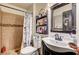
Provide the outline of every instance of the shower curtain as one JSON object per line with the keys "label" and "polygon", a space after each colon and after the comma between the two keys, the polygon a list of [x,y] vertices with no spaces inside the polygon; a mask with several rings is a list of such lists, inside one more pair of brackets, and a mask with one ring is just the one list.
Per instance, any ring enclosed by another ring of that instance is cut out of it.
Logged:
{"label": "shower curtain", "polygon": [[30,13],[25,13],[24,20],[23,33],[23,45],[22,43],[23,47],[23,48],[27,46],[30,46],[32,34],[32,14]]}

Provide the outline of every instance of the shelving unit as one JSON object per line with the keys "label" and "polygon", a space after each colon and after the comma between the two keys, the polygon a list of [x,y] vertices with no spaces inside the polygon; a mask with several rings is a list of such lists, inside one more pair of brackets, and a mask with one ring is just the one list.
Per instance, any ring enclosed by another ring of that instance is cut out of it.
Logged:
{"label": "shelving unit", "polygon": [[43,15],[45,16],[42,16],[38,18],[36,18],[36,33],[43,34],[48,34],[48,22],[47,15]]}
{"label": "shelving unit", "polygon": [[42,16],[38,18],[37,19],[37,20],[47,17],[47,15],[43,15],[45,16]]}

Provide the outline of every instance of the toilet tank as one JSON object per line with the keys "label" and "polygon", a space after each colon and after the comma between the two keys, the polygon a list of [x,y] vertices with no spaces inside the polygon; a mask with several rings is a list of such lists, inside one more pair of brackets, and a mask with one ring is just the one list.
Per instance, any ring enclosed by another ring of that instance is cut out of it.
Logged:
{"label": "toilet tank", "polygon": [[36,48],[41,48],[41,35],[37,34],[34,34],[33,37],[33,46]]}

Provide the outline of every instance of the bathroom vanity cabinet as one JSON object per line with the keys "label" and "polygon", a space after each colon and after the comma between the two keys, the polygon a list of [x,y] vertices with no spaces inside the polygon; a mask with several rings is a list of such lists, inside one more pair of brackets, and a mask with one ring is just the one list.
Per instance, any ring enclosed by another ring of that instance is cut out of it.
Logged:
{"label": "bathroom vanity cabinet", "polygon": [[42,54],[45,55],[75,55],[75,53],[73,52],[60,52],[54,51],[48,48],[42,40]]}

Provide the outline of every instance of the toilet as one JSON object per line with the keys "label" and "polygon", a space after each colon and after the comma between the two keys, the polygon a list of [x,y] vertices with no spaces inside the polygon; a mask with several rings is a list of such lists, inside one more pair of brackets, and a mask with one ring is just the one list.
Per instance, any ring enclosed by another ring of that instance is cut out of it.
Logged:
{"label": "toilet", "polygon": [[41,36],[37,34],[36,33],[33,37],[33,46],[28,46],[21,49],[20,54],[23,55],[37,55],[39,53],[37,53],[39,48],[41,47]]}
{"label": "toilet", "polygon": [[22,49],[21,50],[21,54],[24,55],[34,55],[36,52],[37,50],[38,49],[31,46],[27,46],[29,47],[26,47]]}

